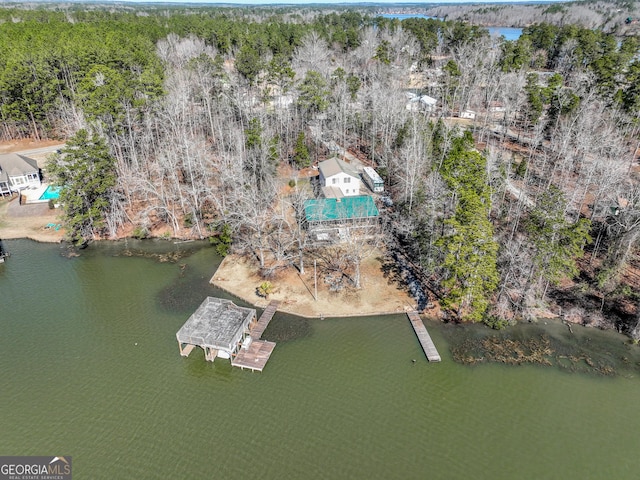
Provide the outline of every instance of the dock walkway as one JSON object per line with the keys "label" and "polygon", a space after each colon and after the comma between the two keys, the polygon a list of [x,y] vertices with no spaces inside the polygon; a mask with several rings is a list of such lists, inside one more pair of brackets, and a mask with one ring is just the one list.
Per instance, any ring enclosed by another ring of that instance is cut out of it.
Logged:
{"label": "dock walkway", "polygon": [[251,342],[247,348],[242,347],[232,359],[232,365],[243,369],[246,368],[256,371],[262,371],[270,357],[276,345],[275,343],[260,339],[278,308],[280,301],[272,300],[263,312],[256,324],[250,330]]}
{"label": "dock walkway", "polygon": [[252,327],[250,333],[253,340],[259,340],[266,329],[269,323],[273,317],[281,301],[272,300],[263,312],[259,319],[257,323]]}
{"label": "dock walkway", "polygon": [[422,320],[416,311],[408,311],[407,315],[414,330],[419,340],[423,350],[429,362],[440,362],[441,358],[425,326]]}

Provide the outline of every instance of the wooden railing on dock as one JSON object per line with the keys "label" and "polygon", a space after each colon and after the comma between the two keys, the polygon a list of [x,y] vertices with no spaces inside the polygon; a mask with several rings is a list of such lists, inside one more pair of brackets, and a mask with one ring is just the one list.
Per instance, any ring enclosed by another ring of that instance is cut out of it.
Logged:
{"label": "wooden railing on dock", "polygon": [[425,354],[430,362],[440,362],[441,358],[422,320],[416,311],[408,311],[407,315],[419,340]]}
{"label": "wooden railing on dock", "polygon": [[274,315],[281,301],[272,300],[263,312],[258,321],[256,325],[252,328],[250,332],[252,339],[256,340],[260,339]]}

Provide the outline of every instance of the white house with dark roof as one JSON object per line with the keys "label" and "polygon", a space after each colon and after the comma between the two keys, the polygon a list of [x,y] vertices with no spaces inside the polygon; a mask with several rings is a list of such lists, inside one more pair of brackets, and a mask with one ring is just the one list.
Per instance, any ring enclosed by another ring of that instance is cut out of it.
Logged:
{"label": "white house with dark roof", "polygon": [[18,192],[23,189],[31,187],[41,187],[40,171],[36,160],[30,158],[16,153],[0,154],[0,194],[5,195],[14,192]]}
{"label": "white house with dark roof", "polygon": [[325,198],[337,198],[360,195],[360,175],[345,162],[335,157],[324,161],[319,163],[319,179],[322,192]]}

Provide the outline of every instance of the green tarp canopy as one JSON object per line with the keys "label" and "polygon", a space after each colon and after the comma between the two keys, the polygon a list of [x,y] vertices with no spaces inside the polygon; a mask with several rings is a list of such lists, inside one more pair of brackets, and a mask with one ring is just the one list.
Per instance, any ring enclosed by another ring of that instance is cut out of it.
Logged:
{"label": "green tarp canopy", "polygon": [[328,198],[307,200],[304,205],[306,219],[308,223],[371,218],[378,217],[379,213],[372,197],[366,195],[358,196],[343,197],[338,199],[334,198]]}

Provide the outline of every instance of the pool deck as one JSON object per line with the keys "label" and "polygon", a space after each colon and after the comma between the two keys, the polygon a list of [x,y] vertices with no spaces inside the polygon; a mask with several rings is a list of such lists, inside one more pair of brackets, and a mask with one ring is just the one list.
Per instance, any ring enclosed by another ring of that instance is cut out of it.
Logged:
{"label": "pool deck", "polygon": [[21,194],[23,198],[23,204],[44,203],[49,202],[49,199],[41,199],[40,197],[42,196],[49,186],[49,184],[43,183],[40,187],[34,188],[29,188],[21,190]]}

